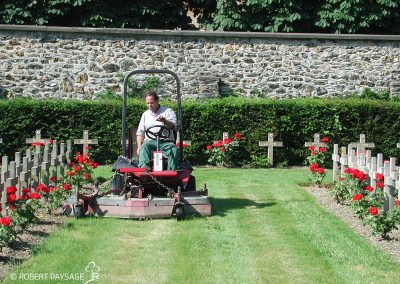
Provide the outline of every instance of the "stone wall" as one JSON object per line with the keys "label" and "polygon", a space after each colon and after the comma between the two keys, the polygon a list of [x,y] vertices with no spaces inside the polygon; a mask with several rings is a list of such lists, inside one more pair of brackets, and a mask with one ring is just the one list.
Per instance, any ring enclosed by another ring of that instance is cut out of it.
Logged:
{"label": "stone wall", "polygon": [[[231,92],[238,93],[245,96],[258,95],[276,98],[314,96],[325,97],[358,92],[367,87],[377,91],[389,90],[399,96],[400,68],[400,36],[254,33],[110,29],[72,28],[0,25],[0,86],[8,90],[7,96],[93,99],[99,91],[112,90],[121,93],[121,78],[131,70],[159,68],[172,70],[180,77],[183,97],[189,98],[214,97]],[[160,91],[163,96],[174,95],[173,78],[161,76],[162,87]],[[137,81],[142,81],[144,77],[137,77]]]}

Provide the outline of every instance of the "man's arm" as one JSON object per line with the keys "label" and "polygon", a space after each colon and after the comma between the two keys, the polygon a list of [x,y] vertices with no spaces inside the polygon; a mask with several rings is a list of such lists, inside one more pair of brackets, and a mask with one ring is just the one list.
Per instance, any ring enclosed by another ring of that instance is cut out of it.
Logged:
{"label": "man's arm", "polygon": [[157,121],[159,121],[163,123],[168,129],[174,129],[176,125],[176,117],[175,113],[172,109],[168,108],[161,116],[157,118]]}
{"label": "man's arm", "polygon": [[157,118],[157,121],[159,121],[163,123],[167,128],[172,130],[173,129],[175,128],[175,124],[170,120],[169,120],[164,117],[161,116]]}
{"label": "man's arm", "polygon": [[144,140],[145,131],[144,120],[144,113],[143,113],[140,120],[136,134],[137,150],[137,155],[139,155],[140,148]]}
{"label": "man's arm", "polygon": [[137,149],[137,155],[139,155],[141,145],[142,145],[144,138],[143,136],[138,135],[137,137],[136,135]]}

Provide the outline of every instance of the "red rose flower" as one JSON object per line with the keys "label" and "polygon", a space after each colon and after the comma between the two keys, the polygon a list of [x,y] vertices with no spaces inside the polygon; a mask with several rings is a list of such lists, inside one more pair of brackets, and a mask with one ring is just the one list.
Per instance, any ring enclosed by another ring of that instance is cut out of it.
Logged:
{"label": "red rose flower", "polygon": [[39,194],[35,192],[30,192],[32,193],[28,193],[28,197],[31,199],[40,199],[41,198],[40,194]]}
{"label": "red rose flower", "polygon": [[31,190],[30,188],[29,188],[26,188],[22,189],[22,194],[27,194],[32,191]]}
{"label": "red rose flower", "polygon": [[348,174],[351,174],[352,173],[352,169],[350,168],[346,168],[344,172]]}
{"label": "red rose flower", "polygon": [[10,203],[14,203],[16,200],[16,194],[12,193],[13,194],[9,194],[7,198],[7,202]]}
{"label": "red rose flower", "polygon": [[218,140],[216,143],[215,142],[213,146],[216,147],[221,147],[223,145],[223,141],[222,140]]}
{"label": "red rose flower", "polygon": [[207,145],[206,148],[208,150],[210,150],[214,147],[211,145]]}
{"label": "red rose flower", "polygon": [[316,155],[317,154],[316,151],[313,151],[312,150],[311,155]]}
{"label": "red rose flower", "polygon": [[234,135],[234,138],[238,140],[241,140],[241,136],[237,131]]}
{"label": "red rose flower", "polygon": [[14,194],[17,190],[15,186],[9,186],[11,187],[7,187],[6,192],[7,190],[7,194]]}
{"label": "red rose flower", "polygon": [[90,146],[85,146],[86,151],[87,150],[90,150]]}
{"label": "red rose flower", "polygon": [[353,169],[352,173],[351,174],[353,179],[359,178],[358,177],[360,171],[357,169]]}
{"label": "red rose flower", "polygon": [[384,189],[384,183],[383,183],[379,181],[376,183],[376,185],[377,187],[382,189],[383,187]]}
{"label": "red rose flower", "polygon": [[19,198],[19,200],[28,200],[29,199],[28,195],[24,194],[22,194]]}
{"label": "red rose flower", "polygon": [[84,178],[85,180],[89,180],[90,176],[88,175],[90,174],[84,173]]}
{"label": "red rose flower", "polygon": [[44,187],[46,187],[44,184],[40,183],[36,188],[36,192],[40,192]]}
{"label": "red rose flower", "polygon": [[329,138],[327,137],[325,137],[321,139],[321,142],[329,142]]}
{"label": "red rose flower", "polygon": [[384,179],[384,175],[379,173],[376,173],[376,180],[381,181]]}
{"label": "red rose flower", "polygon": [[311,151],[315,151],[315,146],[310,146],[309,149]]}
{"label": "red rose flower", "polygon": [[319,150],[319,152],[323,153],[327,150],[323,147],[320,147]]}
{"label": "red rose flower", "polygon": [[354,201],[358,201],[362,199],[363,197],[363,195],[361,194],[355,194],[352,199]]}
{"label": "red rose flower", "polygon": [[339,181],[343,181],[344,179],[345,178],[341,177],[340,176]]}
{"label": "red rose flower", "polygon": [[57,177],[54,176],[50,178],[50,181],[57,181]]}
{"label": "red rose flower", "polygon": [[318,164],[317,163],[313,163],[310,167],[310,171],[313,172],[315,172],[317,170],[318,166]]}
{"label": "red rose flower", "polygon": [[83,168],[80,166],[75,166],[74,168],[74,172],[78,172]]}
{"label": "red rose flower", "polygon": [[372,186],[369,185],[365,185],[367,186],[364,186],[364,190],[371,192],[375,190],[374,189]]}
{"label": "red rose flower", "polygon": [[357,179],[361,182],[365,180],[366,178],[366,176],[364,172],[360,171],[359,170],[357,177]]}
{"label": "red rose flower", "polygon": [[67,191],[71,189],[71,185],[67,184],[63,184],[65,185],[63,186],[65,191]]}
{"label": "red rose flower", "polygon": [[224,144],[230,144],[232,141],[229,137],[227,139],[226,137],[223,141]]}
{"label": "red rose flower", "polygon": [[73,163],[72,161],[69,165],[71,168],[75,165],[74,161]]}
{"label": "red rose flower", "polygon": [[320,167],[318,168],[316,169],[318,170],[316,170],[318,174],[323,174],[324,172],[324,168]]}
{"label": "red rose flower", "polygon": [[395,200],[395,205],[398,206],[400,206],[400,200],[398,199]]}
{"label": "red rose flower", "polygon": [[50,189],[43,184],[39,184],[36,189],[36,192],[40,193],[38,192],[42,191],[46,193],[49,193]]}
{"label": "red rose flower", "polygon": [[370,214],[370,215],[374,216],[378,214],[379,212],[378,208],[374,207],[370,207],[368,210],[368,211]]}
{"label": "red rose flower", "polygon": [[5,227],[7,227],[11,225],[11,219],[9,217],[5,216],[4,216],[0,218],[0,223]]}

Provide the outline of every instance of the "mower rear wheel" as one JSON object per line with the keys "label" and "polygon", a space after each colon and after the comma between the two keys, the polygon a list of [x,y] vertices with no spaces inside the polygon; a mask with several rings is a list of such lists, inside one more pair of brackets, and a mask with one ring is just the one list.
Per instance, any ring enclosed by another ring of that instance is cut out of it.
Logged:
{"label": "mower rear wheel", "polygon": [[176,217],[178,221],[185,219],[185,211],[183,206],[178,206],[177,208],[176,206],[175,213]]}

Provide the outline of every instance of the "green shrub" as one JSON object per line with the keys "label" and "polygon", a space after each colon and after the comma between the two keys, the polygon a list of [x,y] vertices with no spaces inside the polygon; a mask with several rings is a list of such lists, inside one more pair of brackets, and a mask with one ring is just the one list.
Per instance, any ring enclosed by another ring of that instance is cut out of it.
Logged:
{"label": "green shrub", "polygon": [[[312,141],[314,132],[330,138],[332,143],[342,146],[359,140],[359,134],[366,133],[367,142],[375,142],[376,146],[372,154],[382,153],[387,157],[399,157],[399,151],[396,147],[400,130],[400,102],[352,99],[329,100],[317,99],[277,100],[267,99],[251,99],[230,97],[220,99],[206,100],[183,100],[183,139],[192,141],[189,151],[191,164],[206,164],[208,157],[203,153],[207,145],[221,138],[224,131],[231,133],[239,132],[243,138],[243,150],[240,155],[244,163],[251,163],[251,156],[260,156],[266,154],[267,149],[258,146],[258,141],[266,140],[269,132],[276,132],[276,141],[283,141],[283,147],[274,149],[274,160],[276,164],[303,165],[308,150],[304,145],[304,141]],[[35,129],[42,129],[43,137],[64,141],[68,139],[81,138],[83,130],[88,129],[90,138],[99,138],[99,145],[93,147],[92,157],[101,163],[112,163],[121,152],[121,118],[122,108],[121,101],[115,100],[94,101],[17,99],[8,101],[0,101],[0,135],[3,139],[0,149],[0,154],[13,157],[15,151],[24,150],[27,146],[25,139],[34,136]],[[147,108],[142,100],[130,99],[127,105],[127,127],[137,126],[142,112]],[[162,102],[164,105],[177,109],[176,103]],[[82,145],[74,146],[74,150],[82,150]]]}

